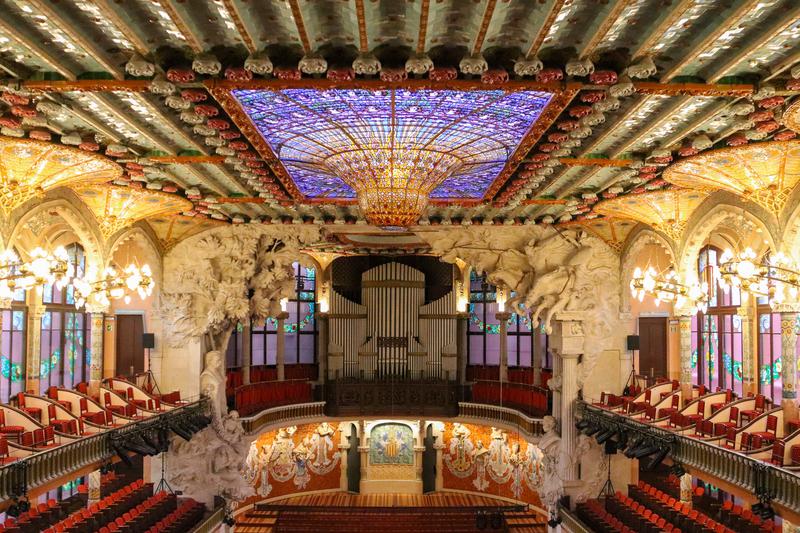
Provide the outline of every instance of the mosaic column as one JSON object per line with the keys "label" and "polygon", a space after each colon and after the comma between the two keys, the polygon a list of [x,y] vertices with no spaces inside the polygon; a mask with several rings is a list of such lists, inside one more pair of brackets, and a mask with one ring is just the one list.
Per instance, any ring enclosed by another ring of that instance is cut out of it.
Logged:
{"label": "mosaic column", "polygon": [[798,410],[796,401],[797,395],[797,355],[796,351],[797,339],[796,328],[797,312],[794,310],[782,310],[780,314],[781,318],[781,329],[782,353],[781,357],[782,365],[782,404],[784,411],[784,420],[795,420],[798,416]]}
{"label": "mosaic column", "polygon": [[544,356],[544,348],[541,341],[542,341],[541,337],[542,333],[539,327],[535,327],[533,333],[533,340],[532,338],[533,345],[532,352],[533,384],[536,386],[541,386],[542,382],[542,377],[541,375]]}
{"label": "mosaic column", "polygon": [[742,369],[743,395],[746,396],[751,393],[755,394],[757,391],[757,382],[755,379],[757,365],[755,362],[755,353],[753,349],[753,332],[755,317],[754,309],[752,305],[738,307],[737,315],[741,320],[742,346],[743,346],[742,357]]}
{"label": "mosaic column", "polygon": [[99,310],[92,310],[89,316],[91,326],[90,349],[90,367],[89,390],[99,390],[99,385],[103,378],[104,339],[104,331],[105,313]]}
{"label": "mosaic column", "polygon": [[101,500],[101,474],[100,470],[96,470],[89,473],[87,477],[87,484],[88,494],[87,507],[90,507]]}
{"label": "mosaic column", "polygon": [[689,400],[692,396],[692,316],[686,315],[680,315],[678,318],[679,344],[680,354],[680,371],[679,380],[684,401]]}
{"label": "mosaic column", "polygon": [[250,370],[252,357],[251,350],[251,331],[252,327],[250,321],[243,324],[241,335],[242,335],[242,384],[246,385],[250,384]]}
{"label": "mosaic column", "polygon": [[691,508],[692,502],[692,495],[693,491],[692,482],[692,477],[690,473],[685,473],[680,479],[680,499],[681,503],[687,503]]}
{"label": "mosaic column", "polygon": [[508,354],[507,331],[507,322],[510,317],[510,313],[503,312],[501,313],[496,313],[495,317],[499,322],[500,349],[499,374],[499,378],[501,382],[508,382]]}
{"label": "mosaic column", "polygon": [[41,320],[45,311],[44,306],[40,304],[41,298],[41,293],[37,290],[29,291],[29,299],[32,298],[37,301],[28,306],[27,322],[27,347],[26,354],[27,363],[26,374],[27,378],[26,385],[26,390],[31,390],[37,394],[40,392],[41,366],[41,356],[40,352],[41,342]]}
{"label": "mosaic column", "polygon": [[284,326],[285,320],[288,316],[288,313],[282,312],[276,319],[277,324],[276,357],[277,377],[278,381],[285,381],[285,333]]}

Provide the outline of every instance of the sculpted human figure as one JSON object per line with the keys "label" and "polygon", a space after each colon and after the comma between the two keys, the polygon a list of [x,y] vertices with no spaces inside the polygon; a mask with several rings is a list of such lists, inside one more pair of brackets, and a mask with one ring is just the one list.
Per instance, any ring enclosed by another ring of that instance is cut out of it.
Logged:
{"label": "sculpted human figure", "polygon": [[226,377],[224,373],[224,366],[221,352],[215,350],[211,350],[205,354],[205,367],[200,376],[200,392],[211,400],[212,411],[215,421],[219,421],[227,411],[227,407],[225,391],[225,385]]}

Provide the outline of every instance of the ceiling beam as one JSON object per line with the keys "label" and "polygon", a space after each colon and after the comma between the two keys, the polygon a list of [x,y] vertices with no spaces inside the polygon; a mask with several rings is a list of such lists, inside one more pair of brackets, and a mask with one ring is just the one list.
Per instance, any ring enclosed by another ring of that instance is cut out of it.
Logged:
{"label": "ceiling beam", "polygon": [[150,48],[146,42],[127,24],[125,19],[121,14],[119,9],[110,5],[109,0],[94,0],[94,4],[115,28],[122,33],[135,49],[135,51],[143,56],[149,54]]}
{"label": "ceiling beam", "polygon": [[627,8],[631,0],[616,0],[614,4],[607,14],[600,23],[597,29],[583,46],[578,51],[578,56],[582,59],[589,58],[594,52],[597,47],[606,36],[609,31],[620,16]]}
{"label": "ceiling beam", "polygon": [[680,0],[669,12],[665,18],[659,23],[653,31],[649,33],[643,42],[633,51],[631,55],[635,60],[652,53],[652,49],[659,41],[670,27],[689,9],[695,4],[695,0]]}
{"label": "ceiling beam", "polygon": [[41,0],[29,0],[30,4],[63,32],[74,42],[86,52],[98,63],[116,78],[120,79],[124,78],[124,69],[107,58],[106,52],[99,48],[96,43],[85,37],[70,24],[56,11],[47,3]]}
{"label": "ceiling beam", "polygon": [[257,47],[245,24],[244,23],[243,18],[236,4],[231,0],[222,0],[223,5],[233,21],[235,26],[244,45],[251,54],[257,52]]}
{"label": "ceiling beam", "polygon": [[359,51],[363,54],[369,53],[369,44],[366,25],[366,20],[364,0],[355,0],[355,8],[358,28],[359,44]]}
{"label": "ceiling beam", "polygon": [[721,23],[712,29],[709,34],[689,51],[681,55],[679,60],[667,70],[660,74],[660,81],[663,83],[667,82],[678,74],[682,69],[693,61],[702,53],[715,44],[718,39],[741,21],[746,15],[752,11],[754,4],[750,2],[745,2]]}
{"label": "ceiling beam", "polygon": [[426,46],[428,21],[430,5],[430,0],[421,0],[420,15],[419,29],[417,41],[416,51],[418,55],[424,54],[426,50]]}
{"label": "ceiling beam", "polygon": [[225,156],[210,155],[194,156],[186,156],[173,155],[169,156],[153,156],[149,157],[150,160],[163,163],[180,164],[220,164],[224,163]]}
{"label": "ceiling beam", "polygon": [[800,18],[800,4],[796,4],[795,7],[791,8],[782,18],[761,34],[755,41],[741,48],[741,51],[731,58],[717,67],[707,78],[708,82],[713,82],[717,81],[729,73],[729,71],[748,57],[754,51],[760,49],[777,36],[791,26],[797,23],[798,18]]}
{"label": "ceiling beam", "polygon": [[492,17],[495,11],[497,0],[488,0],[484,12],[479,29],[474,42],[472,50],[472,55],[477,55],[481,52],[488,28],[491,22]]}
{"label": "ceiling beam", "polygon": [[202,42],[195,36],[187,22],[179,12],[172,4],[171,0],[152,0],[155,2],[164,10],[184,37],[188,45],[194,53],[201,53],[204,49]]}
{"label": "ceiling beam", "polygon": [[291,10],[298,34],[300,40],[305,53],[307,54],[311,52],[311,45],[301,10],[299,4],[299,0],[287,0]]}
{"label": "ceiling beam", "polygon": [[64,66],[62,60],[51,54],[50,49],[43,48],[42,46],[20,32],[17,27],[7,21],[4,17],[0,16],[0,29],[5,33],[24,46],[56,72],[68,79],[73,80],[77,78],[77,73]]}
{"label": "ceiling beam", "polygon": [[567,0],[553,0],[553,3],[543,23],[537,32],[526,54],[526,58],[530,59],[536,56],[540,50],[543,43],[558,14]]}

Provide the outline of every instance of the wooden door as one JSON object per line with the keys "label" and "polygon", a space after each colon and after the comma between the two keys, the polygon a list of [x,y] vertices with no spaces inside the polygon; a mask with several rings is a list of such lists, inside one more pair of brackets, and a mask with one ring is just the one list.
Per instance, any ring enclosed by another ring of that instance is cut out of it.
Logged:
{"label": "wooden door", "polygon": [[639,373],[644,375],[658,377],[667,377],[667,342],[668,320],[666,317],[639,317],[639,324],[640,347],[639,356]]}
{"label": "wooden door", "polygon": [[423,480],[423,493],[431,493],[436,491],[436,464],[437,452],[434,447],[436,438],[433,434],[433,426],[429,425],[426,432],[426,436],[424,439],[424,444],[425,448],[423,452],[423,470],[422,474]]}
{"label": "wooden door", "polygon": [[140,373],[144,371],[143,325],[143,317],[140,315],[116,315],[116,375],[126,376],[130,377],[134,374]]}
{"label": "wooden door", "polygon": [[361,464],[360,466],[361,453],[358,449],[359,445],[359,439],[357,426],[351,423],[351,430],[348,439],[349,447],[347,451],[347,469],[348,491],[352,493],[360,493],[360,482]]}

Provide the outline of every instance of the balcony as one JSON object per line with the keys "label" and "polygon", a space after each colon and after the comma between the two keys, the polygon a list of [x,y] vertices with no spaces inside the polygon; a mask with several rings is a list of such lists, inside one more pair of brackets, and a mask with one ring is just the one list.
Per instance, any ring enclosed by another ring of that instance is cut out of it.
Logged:
{"label": "balcony", "polygon": [[690,471],[694,469],[759,497],[769,499],[773,504],[795,512],[800,508],[800,477],[797,472],[762,461],[745,454],[651,425],[616,412],[594,406],[579,400],[577,412],[582,419],[603,430],[612,430],[626,434],[629,439],[638,436],[669,447],[669,457],[673,463],[679,463]]}

